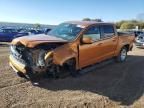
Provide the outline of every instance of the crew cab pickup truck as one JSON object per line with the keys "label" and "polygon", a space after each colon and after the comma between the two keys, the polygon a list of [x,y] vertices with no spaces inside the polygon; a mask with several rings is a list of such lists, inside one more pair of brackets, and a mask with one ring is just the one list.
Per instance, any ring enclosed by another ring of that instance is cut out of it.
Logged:
{"label": "crew cab pickup truck", "polygon": [[114,24],[110,23],[99,22],[87,21],[68,21],[70,22],[65,22],[59,25],[46,34],[42,34],[34,36],[26,36],[17,38],[12,41],[10,48],[11,52],[9,57],[10,61],[9,63],[13,70],[17,72],[19,76],[25,76],[26,78],[30,78],[36,74],[39,73],[43,73],[43,72],[51,74],[55,77],[57,77],[62,73],[64,72],[64,69],[71,73],[74,77],[77,73],[79,69],[80,70],[88,66],[93,64],[98,63],[107,59],[114,58],[119,62],[123,62],[126,60],[127,56],[127,52],[132,50],[133,46],[133,43],[135,39],[133,34],[123,33],[119,33],[116,31],[116,27]]}

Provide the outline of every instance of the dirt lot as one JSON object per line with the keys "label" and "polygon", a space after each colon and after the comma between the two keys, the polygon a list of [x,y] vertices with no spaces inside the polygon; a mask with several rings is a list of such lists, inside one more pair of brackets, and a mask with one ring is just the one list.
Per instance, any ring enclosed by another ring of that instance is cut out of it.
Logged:
{"label": "dirt lot", "polygon": [[113,108],[126,107],[140,108],[144,108],[144,49],[140,49],[134,48],[132,52],[129,53],[129,57],[125,63],[116,63],[112,61],[96,65],[88,69],[88,71],[77,78],[73,78],[69,76],[65,78],[56,80],[43,78],[39,81],[39,85],[35,86],[29,81],[27,81],[24,79],[17,77],[8,64],[8,51],[9,53],[8,47],[4,45],[0,45],[0,108],[23,108],[27,107],[38,108],[43,108],[47,107],[54,108],[76,107],[85,108]]}

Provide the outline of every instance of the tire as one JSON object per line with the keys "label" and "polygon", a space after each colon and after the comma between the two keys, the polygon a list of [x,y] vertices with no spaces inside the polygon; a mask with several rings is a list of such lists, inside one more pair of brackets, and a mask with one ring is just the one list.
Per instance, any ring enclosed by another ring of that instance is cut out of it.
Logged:
{"label": "tire", "polygon": [[116,57],[116,61],[121,63],[122,62],[126,61],[127,57],[127,48],[125,47],[123,47],[120,52],[118,56]]}
{"label": "tire", "polygon": [[27,80],[30,80],[30,77],[26,74],[21,73],[23,72],[16,72],[17,76],[23,78]]}
{"label": "tire", "polygon": [[31,69],[27,69],[27,73],[25,75],[26,79],[32,81],[36,79],[37,78],[36,73],[33,73]]}
{"label": "tire", "polygon": [[17,76],[23,78],[25,78],[25,75],[21,72],[16,72]]}
{"label": "tire", "polygon": [[68,67],[68,71],[69,71],[71,76],[73,77],[77,77],[78,75],[78,73],[76,69],[76,61],[72,59],[73,60],[68,61],[68,65],[67,63]]}

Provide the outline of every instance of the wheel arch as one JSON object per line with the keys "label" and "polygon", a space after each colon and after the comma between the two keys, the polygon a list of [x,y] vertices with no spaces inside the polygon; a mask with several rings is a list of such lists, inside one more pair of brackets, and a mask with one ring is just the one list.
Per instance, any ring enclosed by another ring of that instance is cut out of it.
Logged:
{"label": "wheel arch", "polygon": [[72,56],[72,57],[67,58],[63,60],[60,64],[62,66],[65,64],[71,65],[72,63],[76,63],[74,64],[76,69],[77,65],[77,61],[76,57]]}
{"label": "wheel arch", "polygon": [[125,44],[121,49],[125,47],[127,50],[128,52],[130,49],[130,45],[129,44]]}

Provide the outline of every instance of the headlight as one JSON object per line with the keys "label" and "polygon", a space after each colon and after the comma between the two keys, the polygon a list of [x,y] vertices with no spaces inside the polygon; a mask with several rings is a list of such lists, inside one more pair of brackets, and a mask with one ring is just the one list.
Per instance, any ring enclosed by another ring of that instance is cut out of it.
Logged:
{"label": "headlight", "polygon": [[22,57],[22,55],[18,53],[17,49],[16,51],[16,46],[12,45],[11,44],[10,48],[12,55],[13,55],[20,58]]}
{"label": "headlight", "polygon": [[45,58],[44,60],[46,52],[45,50],[40,50],[39,54],[38,61],[39,66],[45,66]]}
{"label": "headlight", "polygon": [[15,46],[11,45],[10,47],[10,51],[13,53],[15,53]]}

